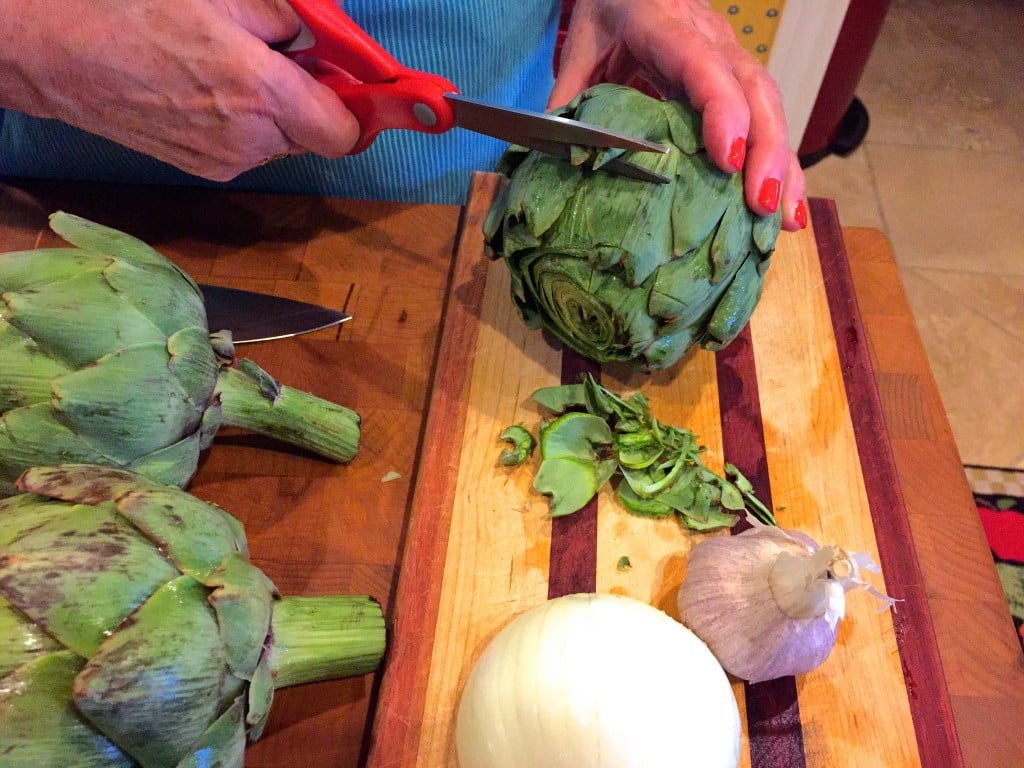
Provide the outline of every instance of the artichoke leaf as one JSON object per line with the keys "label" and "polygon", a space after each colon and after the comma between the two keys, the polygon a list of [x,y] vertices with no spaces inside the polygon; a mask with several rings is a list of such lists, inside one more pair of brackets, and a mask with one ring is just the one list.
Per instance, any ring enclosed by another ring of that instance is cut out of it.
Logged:
{"label": "artichoke leaf", "polygon": [[266,723],[276,690],[275,685],[273,668],[270,662],[269,655],[265,654],[261,659],[254,672],[247,695],[247,705],[246,722],[249,727],[250,740],[255,741],[261,736]]}
{"label": "artichoke leaf", "polygon": [[598,458],[594,447],[611,445],[613,438],[611,430],[603,418],[588,413],[576,412],[567,412],[540,429],[540,448],[542,460],[568,457],[593,461]]}
{"label": "artichoke leaf", "polygon": [[[594,244],[614,244],[627,254],[621,268],[624,281],[630,288],[639,286],[672,256],[671,204],[675,189],[673,185],[641,182],[625,177],[606,174],[607,178],[598,183],[581,186],[573,200],[589,212],[598,211],[599,215],[589,215],[589,230]],[[666,175],[674,175],[680,154],[674,151],[664,155],[653,155],[651,160],[640,163]]]}
{"label": "artichoke leaf", "polygon": [[133,346],[102,357],[92,364],[67,375],[54,383],[55,410],[60,420],[70,425],[86,440],[106,447],[116,464],[125,464],[137,457],[166,446],[197,430],[206,404],[195,403],[178,379],[165,373],[169,359],[165,340]]}
{"label": "artichoke leaf", "polygon": [[204,733],[191,753],[182,758],[175,768],[243,768],[245,743],[244,706],[242,698],[238,697],[228,708]]}
{"label": "artichoke leaf", "polygon": [[75,703],[84,716],[126,752],[145,766],[172,768],[195,747],[223,707],[218,695],[226,661],[215,615],[207,600],[207,589],[187,575],[164,583],[117,631],[107,638],[76,678],[73,693]]}
{"label": "artichoke leaf", "polygon": [[711,241],[709,237],[698,250],[672,260],[659,270],[654,280],[648,303],[648,310],[651,315],[682,327],[690,326],[703,317],[713,308],[728,286],[727,282],[715,284],[712,279],[714,267],[710,255]]}
{"label": "artichoke leaf", "polygon": [[52,395],[52,381],[68,373],[71,369],[58,360],[53,359],[40,349],[37,343],[0,317],[0,360],[4,361],[3,383],[0,387],[0,414],[13,409],[42,402],[48,402]]}
{"label": "artichoke leaf", "polygon": [[710,347],[716,349],[726,346],[740,333],[747,324],[760,298],[763,288],[763,278],[757,270],[757,256],[751,255],[740,266],[726,291],[708,321],[707,327],[710,338],[714,340],[715,345]]}
{"label": "artichoke leaf", "polygon": [[164,343],[167,337],[147,316],[141,313],[93,272],[82,272],[62,283],[59,289],[4,293],[7,310],[5,314],[6,320],[27,335],[31,335],[46,353],[71,367],[80,368],[110,353],[114,349],[155,342]]}
{"label": "artichoke leaf", "polygon": [[0,686],[0,750],[5,768],[42,768],[50,766],[73,766],[77,768],[134,768],[137,764],[80,716],[70,700],[74,679],[86,662],[71,651],[61,651],[36,658],[3,679]]}
{"label": "artichoke leaf", "polygon": [[679,162],[679,181],[676,186],[671,208],[671,217],[673,244],[673,254],[679,258],[701,247],[718,227],[735,191],[731,175],[724,173],[715,166],[705,154],[695,155],[683,155]]}
{"label": "artichoke leaf", "polygon": [[523,162],[517,175],[509,184],[506,200],[510,215],[522,217],[526,224],[527,230],[533,237],[539,237],[549,230],[562,213],[580,182],[580,174],[577,170],[553,157],[542,153],[531,153]]}
{"label": "artichoke leaf", "polygon": [[169,335],[166,348],[168,353],[167,369],[180,384],[187,401],[200,412],[207,408],[212,395],[221,365],[211,346],[208,333],[202,328],[192,326],[183,328]]}
{"label": "artichoke leaf", "polygon": [[75,460],[107,464],[117,464],[116,460],[96,448],[67,426],[57,421],[49,403],[45,402],[9,411],[0,416],[0,480],[7,481],[13,488],[13,482],[26,467],[41,464],[52,464],[67,460],[73,456]]}
{"label": "artichoke leaf", "polygon": [[752,234],[754,242],[760,253],[767,256],[773,251],[778,236],[781,230],[781,207],[772,214],[767,216],[754,216]]}
{"label": "artichoke leaf", "polygon": [[551,517],[558,517],[572,514],[585,506],[599,489],[597,468],[595,462],[570,456],[543,459],[534,480],[533,487],[541,493],[551,497],[550,510]]}
{"label": "artichoke leaf", "polygon": [[265,574],[237,552],[227,557],[221,565],[206,578],[205,585],[212,588],[209,601],[216,613],[230,671],[240,679],[251,680],[261,656],[269,634],[273,600],[278,594],[275,586]]}
{"label": "artichoke leaf", "polygon": [[535,441],[531,433],[521,424],[515,424],[507,427],[500,432],[499,438],[511,444],[505,447],[499,456],[499,463],[503,466],[518,466],[527,460],[533,451]]}
{"label": "artichoke leaf", "polygon": [[222,566],[225,560],[235,554],[248,558],[248,549],[244,533],[238,520],[220,508],[206,503],[178,488],[162,487],[157,489],[132,491],[119,498],[117,504],[118,512],[128,519],[165,553],[167,558],[179,569],[200,581],[209,579],[212,571]]}
{"label": "artichoke leaf", "polygon": [[4,253],[0,263],[0,294],[11,292],[53,290],[62,290],[60,283],[79,277],[83,272],[98,274],[110,263],[110,257],[97,252],[78,248],[58,247]]}
{"label": "artichoke leaf", "polygon": [[669,100],[664,103],[671,141],[679,147],[682,152],[688,155],[693,155],[703,148],[703,125],[701,113],[679,100]]}
{"label": "artichoke leaf", "polygon": [[27,616],[0,596],[0,680],[23,664],[27,663],[40,656],[56,651],[65,650],[61,644],[38,628]]}
{"label": "artichoke leaf", "polygon": [[743,194],[742,178],[739,173],[731,178],[739,180],[733,182],[737,187],[730,204],[726,210],[714,235],[710,251],[713,267],[712,282],[717,284],[727,280],[734,272],[737,265],[753,251],[752,230],[754,216],[747,206]]}
{"label": "artichoke leaf", "polygon": [[83,657],[89,657],[113,630],[167,580],[178,576],[177,570],[132,526],[117,514],[112,503],[93,506],[53,503],[39,497],[30,497],[36,500],[36,505],[0,506],[5,532],[4,557],[0,562],[0,591],[7,600],[34,621],[40,629]]}
{"label": "artichoke leaf", "polygon": [[192,327],[207,331],[207,318],[203,296],[193,290],[194,283],[189,279],[184,279],[184,273],[177,269],[167,269],[167,262],[159,267],[146,264],[137,264],[118,258],[103,271],[104,276],[111,287],[128,301],[141,313],[146,315],[164,334],[169,336],[179,329]]}
{"label": "artichoke leaf", "polygon": [[190,276],[145,242],[122,231],[58,210],[48,218],[52,230],[68,242],[79,247],[110,255],[133,263],[151,266],[169,272],[178,274],[192,289],[198,296],[202,296],[200,289]]}
{"label": "artichoke leaf", "polygon": [[[638,90],[622,85],[609,84],[602,88],[588,91],[575,108],[573,117],[580,122],[599,125],[624,134],[661,143],[669,136],[669,118],[663,108],[652,108],[652,103],[660,107],[660,103]],[[639,155],[648,153],[636,153],[631,159]]]}
{"label": "artichoke leaf", "polygon": [[670,506],[657,498],[646,498],[639,496],[628,482],[620,482],[617,489],[618,497],[624,508],[634,515],[659,519],[671,516],[675,510]]}
{"label": "artichoke leaf", "polygon": [[[197,471],[200,452],[210,443],[204,444],[203,437],[206,433],[201,430],[187,436],[181,440],[166,447],[142,456],[126,465],[126,469],[139,473],[154,481],[184,488]],[[205,424],[209,410],[204,415],[203,424]]]}
{"label": "artichoke leaf", "polygon": [[548,410],[558,414],[562,413],[573,407],[586,405],[584,383],[560,385],[539,388],[531,394],[532,399]]}

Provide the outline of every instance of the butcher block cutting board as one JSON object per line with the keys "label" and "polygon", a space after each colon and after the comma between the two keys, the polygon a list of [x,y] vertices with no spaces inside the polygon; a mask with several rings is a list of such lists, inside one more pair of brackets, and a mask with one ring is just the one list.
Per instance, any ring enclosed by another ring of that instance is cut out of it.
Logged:
{"label": "butcher block cutting board", "polygon": [[728,460],[753,481],[758,496],[774,509],[781,526],[801,530],[819,541],[870,553],[882,570],[866,578],[900,602],[890,611],[864,591],[850,593],[835,649],[822,667],[804,676],[751,685],[733,681],[744,724],[742,766],[892,767],[962,765],[916,555],[914,551],[834,208],[829,201],[811,200],[811,225],[801,234],[781,234],[761,302],[745,332],[723,352],[693,351],[670,370],[644,375],[616,365],[599,369],[524,326],[510,300],[507,269],[485,255],[480,225],[500,182],[497,176],[478,174],[462,222],[399,580],[391,644],[379,699],[369,764],[377,768],[434,768],[457,765],[452,738],[458,702],[472,665],[497,632],[525,610],[564,593],[597,591],[633,596],[676,616],[675,599],[691,548],[705,536],[688,532],[675,519],[655,520],[630,516],[606,490],[583,511],[552,521],[547,498],[531,488],[537,460],[514,469],[499,465],[501,429],[521,421],[534,431],[542,415],[529,396],[540,387],[575,381],[586,370],[617,392],[643,391],[659,420],[693,430],[706,448],[705,463],[719,472]]}

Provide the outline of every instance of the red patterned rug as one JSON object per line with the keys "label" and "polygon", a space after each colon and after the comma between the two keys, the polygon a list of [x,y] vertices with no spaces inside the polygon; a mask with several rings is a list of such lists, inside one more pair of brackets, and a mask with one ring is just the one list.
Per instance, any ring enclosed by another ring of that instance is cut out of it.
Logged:
{"label": "red patterned rug", "polygon": [[978,510],[1021,643],[1024,649],[1024,470],[1005,469],[968,465],[965,469],[973,491]]}

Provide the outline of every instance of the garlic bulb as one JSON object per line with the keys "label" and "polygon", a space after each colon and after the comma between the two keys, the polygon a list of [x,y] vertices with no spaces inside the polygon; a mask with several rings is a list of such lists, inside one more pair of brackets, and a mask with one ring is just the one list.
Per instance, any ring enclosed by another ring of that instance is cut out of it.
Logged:
{"label": "garlic bulb", "polygon": [[573,594],[552,599],[519,615],[490,640],[469,675],[458,707],[455,740],[459,768],[676,768],[687,765],[702,768],[736,768],[740,758],[741,723],[737,703],[726,674],[705,645],[692,632],[657,608],[633,598],[610,594]]}
{"label": "garlic bulb", "polygon": [[741,534],[706,539],[693,548],[688,560],[686,577],[677,594],[681,621],[706,643],[727,672],[752,683],[809,672],[825,661],[835,644],[838,624],[845,612],[845,592],[861,586],[890,606],[894,601],[859,579],[859,569],[878,570],[866,553],[850,553],[838,546],[822,546],[801,532],[757,524]]}

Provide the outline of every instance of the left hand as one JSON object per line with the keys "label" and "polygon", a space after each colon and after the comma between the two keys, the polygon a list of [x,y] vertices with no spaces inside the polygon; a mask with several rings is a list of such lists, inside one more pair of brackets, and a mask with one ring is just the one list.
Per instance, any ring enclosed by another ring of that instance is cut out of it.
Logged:
{"label": "left hand", "polygon": [[711,158],[722,170],[731,173],[743,170],[746,198],[751,209],[765,216],[781,207],[783,228],[792,232],[806,226],[805,179],[795,153],[790,149],[779,87],[758,60],[740,44],[727,20],[701,0],[577,0],[563,47],[557,79],[549,100],[549,108],[560,106],[591,85],[601,82],[627,83],[639,75],[668,97],[683,95],[702,113],[704,141]]}

